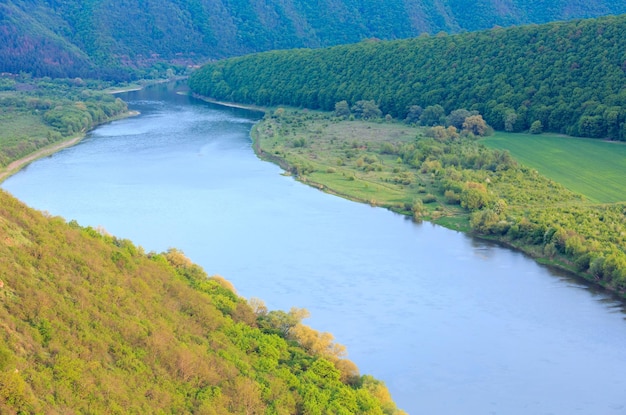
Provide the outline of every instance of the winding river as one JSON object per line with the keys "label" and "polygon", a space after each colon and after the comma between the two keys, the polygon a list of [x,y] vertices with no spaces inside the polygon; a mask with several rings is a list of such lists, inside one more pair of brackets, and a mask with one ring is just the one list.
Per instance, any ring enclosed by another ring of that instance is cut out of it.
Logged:
{"label": "winding river", "polygon": [[214,106],[176,93],[175,85],[162,85],[121,95],[141,115],[102,126],[88,135],[81,143],[32,164],[3,183],[2,187],[33,207],[77,221],[83,225],[102,226],[111,233],[131,240],[152,252],[177,247],[211,274],[220,274],[233,282],[241,296],[262,298],[271,309],[307,308],[313,316],[306,322],[317,329],[332,332],[364,374],[369,373],[386,382],[397,404],[411,414],[595,414],[626,414],[626,323],[623,303],[568,276],[539,265],[522,254],[428,223],[416,224],[394,213],[325,194],[282,175],[278,167],[255,157],[248,132],[260,115],[246,110]]}

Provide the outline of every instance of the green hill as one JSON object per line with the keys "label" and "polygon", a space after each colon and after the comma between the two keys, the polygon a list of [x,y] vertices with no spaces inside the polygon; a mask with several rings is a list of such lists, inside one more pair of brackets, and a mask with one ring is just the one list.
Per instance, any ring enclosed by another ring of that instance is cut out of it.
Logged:
{"label": "green hill", "polygon": [[368,38],[391,39],[407,38],[426,33],[475,31],[498,26],[506,26],[626,13],[626,3],[606,0],[563,0],[552,2],[533,0],[477,0],[469,6],[464,0],[270,0],[146,0],[126,2],[107,0],[14,0],[0,4],[0,72],[31,72],[36,76],[80,76],[123,80],[133,76],[147,77],[150,67],[161,62],[184,64],[260,51],[301,47],[316,47],[358,42]]}
{"label": "green hill", "polygon": [[589,137],[626,140],[626,34],[626,15],[601,18],[452,35],[424,36],[407,40],[362,42],[358,44],[313,50],[273,51],[210,63],[194,73],[188,84],[195,92],[218,99],[264,105],[287,105],[333,110],[336,103],[346,100],[351,106],[361,100],[373,100],[384,113],[404,120],[412,106],[419,109],[441,105],[442,117],[456,109],[477,110],[495,130],[525,131],[537,120],[545,130]]}
{"label": "green hill", "polygon": [[57,217],[49,217],[27,207],[0,190],[0,398],[0,414],[50,414],[73,413],[106,414],[242,414],[307,414],[326,413],[399,414],[384,385],[369,376],[359,376],[354,364],[340,357],[342,348],[332,343],[332,337],[300,324],[306,310],[268,311],[258,299],[248,302],[236,295],[229,283],[220,277],[207,278],[205,273],[175,249],[162,254],[148,253],[129,242]]}

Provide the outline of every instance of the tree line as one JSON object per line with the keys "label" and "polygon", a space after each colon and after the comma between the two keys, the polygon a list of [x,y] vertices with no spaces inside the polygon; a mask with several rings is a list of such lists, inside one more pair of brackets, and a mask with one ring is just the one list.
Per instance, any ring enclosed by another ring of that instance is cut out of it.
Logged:
{"label": "tree line", "polygon": [[270,106],[285,105],[333,111],[336,103],[344,101],[353,106],[358,101],[374,100],[382,112],[395,118],[406,119],[413,107],[440,106],[447,112],[462,108],[480,113],[488,124],[497,130],[518,131],[548,131],[588,137],[626,140],[626,38],[626,15],[503,29],[455,35],[421,36],[413,39],[393,41],[366,41],[355,44],[322,49],[302,49],[261,53],[209,63],[191,75],[189,85],[194,92],[217,99]]}
{"label": "tree line", "polygon": [[247,0],[176,0],[116,2],[100,0],[13,0],[0,3],[0,72],[29,72],[36,76],[73,77],[95,77],[127,81],[151,72],[144,70],[156,63],[183,65],[194,64],[207,60],[269,50],[305,47],[320,47],[358,42],[364,39],[402,39],[425,33],[435,34],[442,31],[450,33],[488,29],[496,25],[505,26],[626,13],[626,3],[601,0],[589,0],[582,4],[577,0],[561,0],[556,4],[533,0],[508,0],[506,7],[501,0],[483,0],[473,3],[469,14],[464,0],[421,0],[416,3],[403,0],[294,0],[287,2],[280,0],[259,1]]}

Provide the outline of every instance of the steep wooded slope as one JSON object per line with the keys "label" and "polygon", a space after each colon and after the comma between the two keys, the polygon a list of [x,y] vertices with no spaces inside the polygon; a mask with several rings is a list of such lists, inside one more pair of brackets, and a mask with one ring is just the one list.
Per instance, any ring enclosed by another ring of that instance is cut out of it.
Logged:
{"label": "steep wooded slope", "polygon": [[391,41],[371,41],[323,49],[307,49],[267,52],[210,63],[194,73],[188,84],[197,93],[219,99],[263,105],[289,105],[332,110],[336,103],[344,100],[353,105],[360,100],[374,100],[385,114],[404,119],[411,106],[429,107],[440,104],[447,113],[460,108],[479,111],[493,128],[514,131],[527,130],[533,122],[540,121],[546,130],[582,136],[626,140],[626,15],[459,34]]}
{"label": "steep wooded slope", "polygon": [[109,414],[192,413],[199,414],[258,413],[279,414],[316,413],[398,413],[384,386],[369,376],[356,376],[354,365],[328,352],[312,354],[289,335],[292,328],[309,335],[316,332],[298,322],[304,313],[296,309],[288,313],[265,310],[257,300],[255,310],[229,288],[229,283],[218,277],[208,279],[205,273],[175,249],[162,254],[147,254],[131,243],[56,217],[51,218],[29,208],[0,190],[0,414],[49,414],[72,413]]}
{"label": "steep wooded slope", "polygon": [[460,0],[210,0],[144,0],[124,1],[102,0],[13,0],[0,4],[0,72],[32,72],[36,75],[97,77],[124,79],[133,76],[146,76],[145,72],[130,74],[127,69],[147,66],[162,61],[185,63],[275,49],[327,46],[357,42],[367,38],[393,39],[410,37],[425,33],[475,31],[496,25],[505,26],[626,13],[626,3],[606,0],[563,0],[550,2],[535,0],[478,0],[471,2]]}

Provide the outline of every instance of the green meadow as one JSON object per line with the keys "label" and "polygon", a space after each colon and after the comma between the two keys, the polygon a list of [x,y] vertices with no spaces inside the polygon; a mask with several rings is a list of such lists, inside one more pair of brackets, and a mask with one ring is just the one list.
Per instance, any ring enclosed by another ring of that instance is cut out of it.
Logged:
{"label": "green meadow", "polygon": [[[278,109],[279,116],[269,117],[255,127],[256,144],[263,157],[280,164],[301,181],[332,194],[377,206],[387,207],[395,211],[410,214],[415,203],[419,200],[424,217],[433,220],[446,216],[462,216],[464,220],[455,219],[450,221],[450,226],[457,230],[466,225],[467,217],[459,206],[448,206],[436,197],[438,187],[429,173],[425,174],[400,159],[396,151],[404,145],[411,145],[423,130],[403,123],[388,123],[357,120],[347,121],[332,118],[329,113],[309,111],[301,113]],[[381,149],[388,145],[387,152]]]}
{"label": "green meadow", "polygon": [[54,130],[44,123],[40,115],[35,115],[25,111],[9,111],[5,112],[0,109],[0,152],[0,167],[4,167],[14,160],[27,155],[33,152],[39,148],[50,143]]}
{"label": "green meadow", "polygon": [[527,134],[498,132],[480,142],[493,149],[508,150],[514,158],[543,175],[562,184],[574,192],[581,194],[593,202],[602,203],[612,203],[626,201],[626,144],[619,142],[611,142],[592,139],[576,138],[550,134],[533,135]]}

